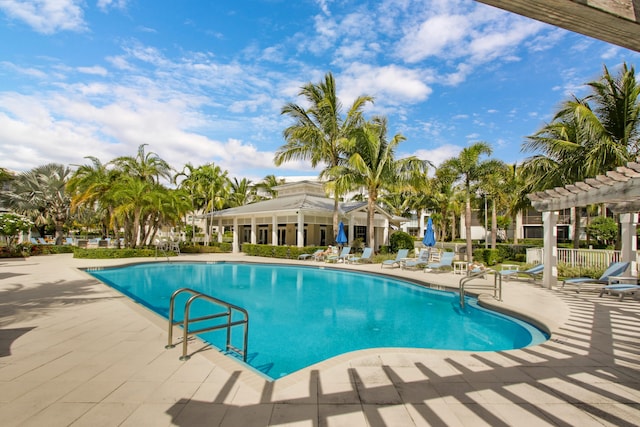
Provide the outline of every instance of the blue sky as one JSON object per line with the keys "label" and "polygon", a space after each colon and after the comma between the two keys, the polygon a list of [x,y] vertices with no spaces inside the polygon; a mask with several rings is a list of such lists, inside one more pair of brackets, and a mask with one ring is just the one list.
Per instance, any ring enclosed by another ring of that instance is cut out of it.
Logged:
{"label": "blue sky", "polygon": [[88,163],[84,156],[94,156],[105,162],[122,155],[135,155],[141,143],[180,170],[187,162],[195,166],[212,162],[229,171],[230,176],[258,181],[269,173],[278,176],[309,176],[318,174],[302,161],[274,167],[272,154],[283,144],[282,131],[291,122],[279,112],[286,102],[304,103],[297,95],[302,84],[320,81],[327,71],[333,72],[345,110],[358,95],[375,96],[375,103],[366,109],[366,116],[387,115],[390,135],[400,132],[408,139],[398,147],[397,156],[415,155],[439,164],[473,142],[486,141],[494,147],[494,157],[512,163],[532,154],[520,152],[523,141],[549,120],[563,99],[586,94],[584,83],[599,78],[605,65],[614,71],[625,61],[634,67],[640,63],[638,53],[468,0],[392,0],[370,1],[317,0],[176,1],[158,0],[0,0],[0,166],[18,172],[51,162],[73,165]]}

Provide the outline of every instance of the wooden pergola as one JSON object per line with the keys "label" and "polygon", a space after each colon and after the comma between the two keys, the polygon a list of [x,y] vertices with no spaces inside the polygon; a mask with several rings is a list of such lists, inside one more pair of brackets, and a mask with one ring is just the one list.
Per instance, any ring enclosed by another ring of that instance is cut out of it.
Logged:
{"label": "wooden pergola", "polygon": [[636,0],[476,0],[476,1],[503,9],[521,15],[614,44],[640,52],[640,1]]}
{"label": "wooden pergola", "polygon": [[621,238],[621,261],[627,261],[631,263],[630,274],[636,274],[636,226],[638,222],[638,211],[640,211],[640,163],[630,162],[625,166],[619,167],[602,175],[569,185],[534,193],[528,195],[533,207],[543,213],[544,241],[544,266],[543,285],[550,288],[557,284],[557,252],[556,223],[559,210],[596,204],[605,204],[612,212],[620,214]]}

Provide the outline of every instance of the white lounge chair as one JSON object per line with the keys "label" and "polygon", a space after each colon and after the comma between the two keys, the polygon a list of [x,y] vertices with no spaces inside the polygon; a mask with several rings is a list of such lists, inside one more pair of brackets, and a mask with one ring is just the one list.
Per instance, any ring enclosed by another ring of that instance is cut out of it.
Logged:
{"label": "white lounge chair", "polygon": [[424,270],[425,272],[429,270],[439,270],[445,267],[451,267],[452,269],[452,264],[455,256],[455,252],[444,252],[441,256],[440,262],[426,264],[427,265]]}
{"label": "white lounge chair", "polygon": [[388,266],[392,268],[395,267],[400,267],[403,259],[407,258],[408,253],[408,249],[399,249],[395,259],[391,259],[382,261],[381,266],[382,269],[384,266]]}
{"label": "white lounge chair", "polygon": [[351,263],[368,263],[372,262],[372,258],[373,252],[372,248],[364,248],[363,252],[361,256],[352,256],[348,258],[348,262]]}
{"label": "white lounge chair", "polygon": [[402,264],[403,268],[408,269],[413,269],[422,268],[430,262],[430,251],[427,249],[421,249],[419,253],[417,258],[413,259],[409,259],[405,260]]}
{"label": "white lounge chair", "polygon": [[345,247],[344,247],[339,255],[331,255],[326,258],[326,262],[331,262],[346,261],[348,258],[351,250],[351,246],[347,246]]}
{"label": "white lounge chair", "polygon": [[542,276],[544,269],[544,264],[538,264],[526,270],[513,269],[498,271],[497,273],[501,275],[505,279],[518,279],[520,275],[524,275],[528,276],[535,282],[536,279]]}
{"label": "white lounge chair", "polygon": [[637,298],[640,293],[640,286],[636,284],[611,284],[603,287],[600,292],[599,297],[601,297],[606,293],[612,295],[616,294],[619,295],[619,300],[622,301],[626,295],[633,295]]}
{"label": "white lounge chair", "polygon": [[580,294],[581,286],[589,284],[594,285],[600,285],[604,284],[608,286],[610,277],[621,276],[626,271],[630,264],[629,262],[614,262],[607,268],[600,278],[596,279],[587,277],[582,277],[567,279],[563,281],[561,287],[564,288],[566,284],[578,286],[576,292]]}
{"label": "white lounge chair", "polygon": [[307,253],[299,255],[298,258],[300,260],[309,260],[307,259],[312,258],[315,260],[321,255],[325,252],[324,251],[323,249],[319,249],[312,253]]}

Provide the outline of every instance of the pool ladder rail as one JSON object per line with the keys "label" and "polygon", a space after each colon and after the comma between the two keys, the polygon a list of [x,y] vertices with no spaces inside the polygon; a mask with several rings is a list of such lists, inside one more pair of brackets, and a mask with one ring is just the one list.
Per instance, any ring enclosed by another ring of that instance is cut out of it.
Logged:
{"label": "pool ladder rail", "polygon": [[[173,339],[173,327],[182,323],[183,327],[182,355],[179,359],[184,361],[189,360],[190,356],[187,353],[188,336],[200,333],[223,329],[226,329],[226,351],[235,353],[241,356],[245,363],[247,359],[248,335],[248,328],[249,318],[248,313],[245,309],[189,288],[182,288],[175,291],[170,298],[169,317],[168,344],[164,347],[167,349],[174,348]],[[225,307],[226,311],[195,318],[190,318],[190,311],[191,305],[197,300],[203,300],[211,303],[216,306],[220,306]],[[183,293],[192,294],[185,303],[183,320],[174,321],[174,315],[175,301],[176,297]],[[244,325],[243,349],[239,349],[231,344],[231,330],[233,326]],[[215,326],[205,327],[195,330],[189,328],[194,323],[219,318],[226,319],[225,323]],[[244,317],[240,320],[232,321],[232,316],[234,312],[240,313]]]}
{"label": "pool ladder rail", "polygon": [[[459,281],[460,307],[464,308],[465,304],[465,285],[470,284],[466,288],[493,290],[493,297],[499,301],[502,301],[502,275],[497,273],[494,269],[486,269],[484,270],[470,273]],[[484,283],[485,284],[479,284],[477,283],[473,284],[469,283],[474,279],[486,276],[486,274],[494,274],[494,281],[493,285]]]}

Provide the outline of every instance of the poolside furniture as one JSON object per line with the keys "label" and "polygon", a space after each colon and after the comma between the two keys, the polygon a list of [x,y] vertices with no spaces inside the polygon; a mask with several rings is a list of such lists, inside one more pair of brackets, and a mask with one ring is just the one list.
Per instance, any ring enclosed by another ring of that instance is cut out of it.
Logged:
{"label": "poolside furniture", "polygon": [[345,262],[348,258],[351,250],[351,246],[345,246],[340,253],[341,254],[335,255],[331,255],[326,258],[326,262],[337,262],[341,261]]}
{"label": "poolside furniture", "polygon": [[537,278],[541,278],[543,273],[544,268],[544,264],[538,264],[526,270],[519,270],[519,268],[507,268],[503,270],[496,272],[504,278],[508,280],[513,278],[514,279],[518,279],[520,275],[526,275],[530,279],[535,282]]}
{"label": "poolside furniture", "polygon": [[316,258],[324,253],[324,251],[323,249],[319,249],[312,253],[307,253],[299,255],[298,258],[300,260],[307,260],[311,258],[312,258],[315,260]]}
{"label": "poolside furniture", "polygon": [[441,256],[440,262],[435,262],[427,264],[427,265],[424,269],[425,273],[428,270],[439,270],[445,267],[451,267],[452,269],[452,264],[455,256],[455,252],[444,252]]}
{"label": "poolside furniture", "polygon": [[30,238],[30,243],[35,245],[39,244],[37,240],[33,237]]}
{"label": "poolside furniture", "polygon": [[363,252],[361,256],[352,256],[348,258],[348,262],[351,263],[368,263],[372,262],[373,249],[371,248],[364,248]]}
{"label": "poolside furniture", "polygon": [[637,283],[637,278],[633,277],[628,277],[624,279],[633,279],[635,282],[635,284],[631,283],[621,283],[609,285],[602,287],[598,297],[602,297],[606,293],[612,295],[616,294],[619,296],[619,300],[622,301],[626,295],[633,295],[636,299],[640,294],[640,287]]}
{"label": "poolside furniture", "polygon": [[384,266],[388,266],[392,268],[396,267],[400,267],[403,259],[407,258],[408,253],[408,249],[399,249],[395,259],[391,259],[382,261],[381,266],[382,269]]}
{"label": "poolside furniture", "polygon": [[411,259],[405,259],[402,263],[402,267],[405,269],[416,269],[421,268],[426,265],[430,262],[430,254],[428,249],[421,249],[419,253],[417,258]]}
{"label": "poolside furniture", "polygon": [[610,277],[621,276],[628,268],[630,264],[629,262],[614,262],[607,268],[600,278],[596,279],[587,277],[582,277],[567,279],[563,281],[561,287],[564,288],[566,284],[578,286],[576,292],[579,293],[583,285],[600,285],[604,284],[606,285],[610,284]]}

